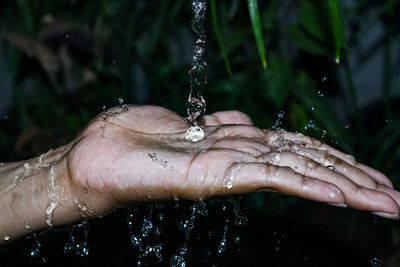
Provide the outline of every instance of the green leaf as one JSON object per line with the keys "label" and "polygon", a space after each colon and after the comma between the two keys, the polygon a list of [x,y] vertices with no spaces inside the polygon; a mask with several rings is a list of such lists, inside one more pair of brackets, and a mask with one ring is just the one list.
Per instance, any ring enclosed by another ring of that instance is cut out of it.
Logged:
{"label": "green leaf", "polygon": [[266,99],[274,104],[277,109],[280,109],[288,98],[290,91],[292,87],[292,69],[289,63],[281,57],[271,53],[269,63],[270,61],[269,70],[267,71],[263,71],[262,77],[263,87],[263,94]]}
{"label": "green leaf", "polygon": [[321,15],[320,6],[316,7],[311,1],[307,0],[300,1],[299,12],[299,22],[302,27],[314,38],[321,42],[327,42],[328,38],[326,28],[323,22],[324,21]]}
{"label": "green leaf", "polygon": [[342,36],[343,38],[343,32],[341,20],[340,10],[339,1],[337,0],[328,0],[332,23],[334,37],[335,43],[335,62],[339,64],[340,58],[340,53],[343,41]]}
{"label": "green leaf", "polygon": [[294,43],[295,42],[296,43],[298,47],[312,54],[317,55],[325,55],[329,54],[329,49],[323,44],[313,39],[302,30],[297,27],[293,27],[289,29],[289,33]]}
{"label": "green leaf", "polygon": [[265,51],[265,47],[262,34],[262,30],[259,13],[257,0],[248,0],[248,7],[251,21],[253,30],[255,37],[259,54],[262,62],[263,67],[266,69],[267,67],[266,55]]}
{"label": "green leaf", "polygon": [[232,75],[230,64],[228,59],[224,44],[219,30],[216,7],[215,0],[210,0],[210,4],[212,17],[213,27],[222,55],[224,59],[226,69],[229,75]]}

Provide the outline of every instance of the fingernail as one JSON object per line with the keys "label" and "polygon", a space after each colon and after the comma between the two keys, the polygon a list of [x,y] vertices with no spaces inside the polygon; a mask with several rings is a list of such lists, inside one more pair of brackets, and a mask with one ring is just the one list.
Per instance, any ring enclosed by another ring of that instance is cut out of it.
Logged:
{"label": "fingernail", "polygon": [[337,207],[346,208],[347,208],[347,205],[344,203],[327,203],[328,205]]}
{"label": "fingernail", "polygon": [[372,214],[385,218],[397,220],[399,220],[400,218],[399,214],[388,213],[384,212],[372,212]]}

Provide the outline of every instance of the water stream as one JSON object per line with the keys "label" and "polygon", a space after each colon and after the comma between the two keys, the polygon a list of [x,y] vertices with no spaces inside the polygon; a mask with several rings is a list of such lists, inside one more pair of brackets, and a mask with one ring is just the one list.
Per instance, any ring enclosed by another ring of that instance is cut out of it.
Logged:
{"label": "water stream", "polygon": [[204,25],[206,6],[206,2],[199,0],[192,0],[192,8],[194,15],[191,22],[193,31],[196,33],[196,40],[193,49],[193,55],[191,69],[189,70],[190,82],[190,92],[186,106],[189,124],[196,125],[196,121],[200,119],[204,115],[206,108],[206,103],[203,94],[207,82],[206,73],[207,65],[204,58],[205,46],[206,39]]}
{"label": "water stream", "polygon": [[206,102],[203,96],[203,94],[207,81],[206,75],[207,65],[204,58],[206,37],[205,34],[204,25],[206,6],[206,2],[199,0],[192,0],[192,9],[194,13],[192,21],[192,28],[196,35],[196,40],[193,49],[193,55],[191,67],[189,71],[190,81],[190,93],[186,104],[187,116],[188,121],[191,126],[188,130],[185,136],[186,140],[194,142],[201,141],[204,137],[204,133],[202,129],[197,126],[197,121],[205,114],[206,108]]}

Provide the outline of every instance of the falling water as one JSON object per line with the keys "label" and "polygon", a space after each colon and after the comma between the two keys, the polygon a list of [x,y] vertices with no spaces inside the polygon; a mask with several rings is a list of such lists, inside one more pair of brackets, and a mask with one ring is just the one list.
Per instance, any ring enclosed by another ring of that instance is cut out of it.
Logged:
{"label": "falling water", "polygon": [[[145,243],[150,243],[151,237],[159,237],[161,234],[161,228],[154,225],[153,220],[153,214],[155,209],[160,208],[165,208],[164,205],[150,203],[146,205],[145,212],[141,225],[139,234],[136,233],[137,231],[135,226],[138,226],[135,220],[138,221],[138,210],[136,206],[128,208],[127,217],[127,221],[130,234],[130,238],[133,246],[137,248],[139,252],[137,262],[137,266],[143,266],[148,264],[145,258],[154,255],[157,261],[159,262],[163,261],[163,254],[162,256],[163,244],[160,242],[149,244]],[[163,217],[162,213],[158,213],[156,217],[160,221],[162,221]]]}
{"label": "falling water", "polygon": [[197,202],[190,207],[191,214],[190,218],[184,221],[183,221],[179,224],[179,228],[184,232],[185,237],[183,246],[179,249],[178,253],[172,256],[170,261],[170,265],[173,267],[185,267],[186,265],[185,257],[187,253],[187,248],[190,235],[191,231],[193,230],[195,221],[197,217],[203,216],[207,216],[208,214],[208,210],[205,202]]}
{"label": "falling water", "polygon": [[63,249],[65,254],[70,253],[74,253],[79,256],[84,257],[89,255],[88,233],[88,222],[85,222],[74,225],[69,229],[68,230],[70,241],[65,244]]}
{"label": "falling water", "polygon": [[192,21],[192,28],[196,34],[196,41],[193,47],[193,56],[191,68],[189,72],[190,78],[190,94],[186,105],[188,120],[191,125],[196,125],[196,121],[204,115],[206,107],[206,103],[203,94],[204,89],[207,82],[206,77],[206,69],[207,65],[204,59],[205,43],[206,39],[204,27],[204,23],[206,7],[206,2],[199,0],[192,0],[192,9],[194,13]]}

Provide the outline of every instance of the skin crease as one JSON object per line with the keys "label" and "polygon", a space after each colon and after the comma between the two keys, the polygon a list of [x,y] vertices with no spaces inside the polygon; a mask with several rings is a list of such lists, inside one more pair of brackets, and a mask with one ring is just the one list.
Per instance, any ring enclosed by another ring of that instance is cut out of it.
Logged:
{"label": "skin crease", "polygon": [[[46,217],[55,226],[103,215],[131,202],[174,199],[185,199],[200,200],[213,196],[263,191],[271,191],[335,205],[368,211],[387,218],[399,219],[400,193],[394,190],[390,180],[378,171],[356,162],[354,158],[309,137],[293,133],[262,130],[252,125],[251,119],[243,113],[236,111],[224,111],[205,116],[200,124],[205,132],[205,138],[197,143],[189,142],[184,139],[188,125],[184,118],[169,110],[155,106],[129,106],[127,110],[117,107],[109,110],[106,117],[99,115],[71,143],[26,162],[8,163],[0,167],[0,214],[8,220],[0,220],[0,237],[7,235],[12,240],[28,233],[24,226],[26,222],[30,222],[30,232],[50,227],[45,223]],[[45,212],[51,203],[56,205],[53,212],[46,216]],[[12,178],[19,175],[24,178],[16,182]],[[26,172],[28,162],[34,171]],[[11,205],[14,211],[7,213]],[[0,242],[11,242],[0,238]]]}

